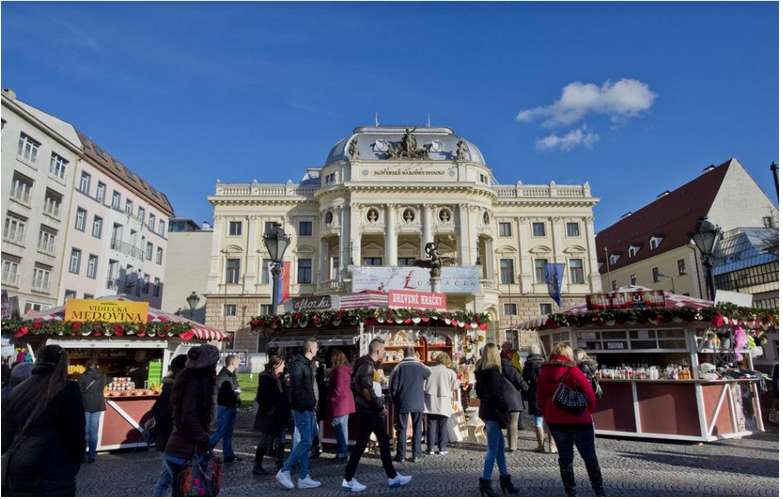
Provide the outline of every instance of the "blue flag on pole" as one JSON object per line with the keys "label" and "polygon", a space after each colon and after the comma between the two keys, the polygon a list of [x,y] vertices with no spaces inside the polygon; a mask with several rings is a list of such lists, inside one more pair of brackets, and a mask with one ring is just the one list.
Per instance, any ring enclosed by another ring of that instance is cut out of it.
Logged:
{"label": "blue flag on pole", "polygon": [[565,264],[560,263],[548,264],[546,266],[546,281],[548,288],[548,292],[550,296],[556,302],[558,306],[561,306],[561,299],[560,295],[562,282],[562,278],[565,266]]}

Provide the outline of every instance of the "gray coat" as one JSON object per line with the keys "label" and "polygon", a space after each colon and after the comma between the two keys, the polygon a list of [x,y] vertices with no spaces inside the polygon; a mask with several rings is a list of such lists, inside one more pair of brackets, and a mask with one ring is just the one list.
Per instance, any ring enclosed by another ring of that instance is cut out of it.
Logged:
{"label": "gray coat", "polygon": [[398,413],[424,412],[424,382],[431,376],[431,369],[413,357],[405,357],[393,370],[389,381],[390,392]]}

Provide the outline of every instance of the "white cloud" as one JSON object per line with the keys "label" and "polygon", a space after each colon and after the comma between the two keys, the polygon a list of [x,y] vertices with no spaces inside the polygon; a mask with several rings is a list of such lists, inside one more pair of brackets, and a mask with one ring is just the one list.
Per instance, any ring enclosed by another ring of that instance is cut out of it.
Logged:
{"label": "white cloud", "polygon": [[621,122],[629,118],[637,116],[644,111],[650,109],[657,94],[651,91],[646,83],[632,79],[622,79],[615,83],[608,80],[601,87],[591,83],[574,82],[567,85],[563,90],[560,98],[551,105],[522,110],[518,114],[517,121],[530,123],[543,117],[542,126],[549,128],[569,125],[583,119],[592,114],[609,116],[613,122]]}
{"label": "white cloud", "polygon": [[594,143],[600,139],[599,135],[591,131],[586,125],[582,126],[567,133],[561,136],[553,133],[542,139],[537,139],[536,144],[536,148],[540,150],[548,150],[557,149],[567,151],[572,149],[577,146],[582,146],[591,149]]}

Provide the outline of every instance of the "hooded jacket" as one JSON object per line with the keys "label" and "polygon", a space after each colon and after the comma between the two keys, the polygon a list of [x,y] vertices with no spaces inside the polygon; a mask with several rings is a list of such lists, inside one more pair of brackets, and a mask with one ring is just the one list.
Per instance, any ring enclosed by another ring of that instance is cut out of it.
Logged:
{"label": "hooded jacket", "polygon": [[401,413],[424,412],[424,382],[431,376],[431,369],[422,363],[414,357],[405,357],[394,369],[390,377],[389,385],[390,393],[393,398],[397,412]]}
{"label": "hooded jacket", "polygon": [[280,379],[271,371],[267,370],[260,374],[256,399],[258,403],[258,409],[254,421],[254,430],[277,436],[289,426],[289,421],[291,417],[290,406],[286,391]]}
{"label": "hooded jacket", "polygon": [[[566,357],[553,354],[548,361],[542,366],[538,379],[538,404],[542,412],[547,425],[566,424],[593,424],[592,413],[595,409],[596,401],[596,396],[590,383],[578,367]],[[585,394],[587,401],[587,409],[581,414],[576,415],[560,409],[552,400],[560,382],[565,374],[563,383],[573,389],[578,390]]]}
{"label": "hooded jacket", "polygon": [[509,423],[508,406],[504,392],[504,381],[500,370],[492,368],[475,371],[476,383],[476,391],[477,395],[480,400],[479,413],[479,417],[485,421],[493,421],[498,422],[501,428],[505,429]]}
{"label": "hooded jacket", "polygon": [[510,383],[506,383],[504,393],[507,403],[509,412],[522,412],[524,408],[522,396],[522,391],[526,390],[528,386],[522,375],[512,363],[513,362],[505,358],[501,358],[501,362],[502,376]]}
{"label": "hooded jacket", "polygon": [[523,369],[523,378],[528,384],[527,397],[529,414],[533,416],[541,416],[541,412],[538,406],[537,389],[537,382],[541,368],[545,361],[541,355],[535,354],[531,354],[526,360]]}
{"label": "hooded jacket", "polygon": [[356,412],[355,400],[351,388],[351,378],[353,374],[352,368],[347,365],[340,365],[333,372],[330,379],[329,384],[330,414],[334,417],[339,417],[351,414]]}
{"label": "hooded jacket", "polygon": [[368,354],[360,358],[355,365],[353,382],[356,395],[355,402],[357,412],[376,415],[382,412],[385,408],[384,399],[381,392],[380,375],[380,368],[377,362]]}
{"label": "hooded jacket", "polygon": [[107,375],[97,368],[92,367],[80,375],[77,382],[82,393],[82,396],[84,408],[87,413],[101,412],[105,411],[106,406],[103,391],[104,387],[108,381]]}
{"label": "hooded jacket", "polygon": [[166,445],[173,429],[173,424],[171,402],[171,395],[174,382],[174,377],[166,376],[162,381],[161,393],[153,408],[153,413],[152,415],[155,419],[155,427],[157,432],[156,441],[156,449],[161,452],[165,451]]}
{"label": "hooded jacket", "polygon": [[235,372],[231,372],[227,367],[223,367],[217,376],[216,380],[217,392],[217,405],[232,408],[237,408],[240,404],[240,397],[236,394],[236,390],[240,387]]}
{"label": "hooded jacket", "polygon": [[299,412],[310,411],[315,411],[317,402],[315,391],[315,373],[313,367],[313,361],[308,359],[300,353],[295,359],[291,367],[290,380],[290,400],[291,408]]}

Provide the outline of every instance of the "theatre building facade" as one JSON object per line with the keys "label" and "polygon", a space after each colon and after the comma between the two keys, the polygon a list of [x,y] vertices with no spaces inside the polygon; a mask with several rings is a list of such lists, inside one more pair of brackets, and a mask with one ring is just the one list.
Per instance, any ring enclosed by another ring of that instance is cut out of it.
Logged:
{"label": "theatre building facade", "polygon": [[446,127],[360,126],[332,148],[323,167],[308,168],[299,183],[217,183],[214,195],[208,198],[214,207],[214,228],[208,284],[206,324],[235,333],[233,349],[264,350],[263,339],[249,329],[248,323],[253,316],[269,313],[272,301],[272,280],[269,255],[262,236],[278,222],[292,239],[283,259],[282,298],[312,295],[345,295],[367,290],[386,292],[397,289],[431,291],[428,269],[417,267],[416,261],[430,260],[427,243],[435,243],[443,260],[441,290],[446,296],[448,309],[488,313],[491,321],[487,339],[512,342],[526,348],[535,333],[508,330],[509,326],[558,308],[547,287],[547,264],[560,264],[562,306],[578,303],[587,294],[600,291],[592,211],[599,198],[593,197],[589,185],[555,185],[498,184],[478,148]]}

